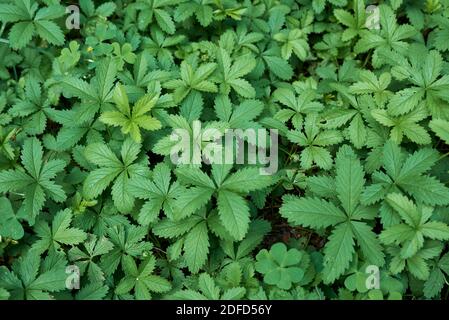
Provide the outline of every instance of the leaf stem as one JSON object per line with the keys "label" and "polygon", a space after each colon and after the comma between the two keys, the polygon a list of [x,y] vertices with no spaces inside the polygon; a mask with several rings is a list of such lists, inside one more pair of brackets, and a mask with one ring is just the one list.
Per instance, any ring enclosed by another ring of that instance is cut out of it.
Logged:
{"label": "leaf stem", "polygon": [[0,30],[0,37],[1,37],[5,29],[6,25],[6,23],[2,23]]}
{"label": "leaf stem", "polygon": [[371,59],[372,51],[370,50],[365,58],[364,62],[362,66],[365,67],[369,61],[370,57]]}
{"label": "leaf stem", "polygon": [[448,156],[449,154],[449,152],[446,153],[439,158],[438,161],[439,161]]}

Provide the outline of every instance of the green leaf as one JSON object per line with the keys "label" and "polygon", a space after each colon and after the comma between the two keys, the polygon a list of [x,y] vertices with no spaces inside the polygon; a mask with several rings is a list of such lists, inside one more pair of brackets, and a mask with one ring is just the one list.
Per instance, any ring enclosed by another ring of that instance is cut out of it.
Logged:
{"label": "green leaf", "polygon": [[182,193],[178,199],[177,198],[175,217],[179,219],[189,216],[193,213],[201,208],[208,203],[214,191],[210,189],[201,187],[193,187],[188,189],[187,188],[187,192]]}
{"label": "green leaf", "polygon": [[186,260],[187,265],[189,269],[192,273],[197,273],[200,269],[206,262],[209,251],[209,240],[208,231],[207,227],[206,222],[200,222],[194,227],[189,231],[185,238],[184,245],[184,256]]}
{"label": "green leaf", "polygon": [[301,269],[299,263],[303,257],[303,253],[294,248],[287,251],[286,246],[282,243],[276,243],[271,248],[268,252],[265,248],[259,252],[256,257],[257,261],[255,265],[256,270],[264,275],[264,282],[270,285],[275,285],[280,288],[287,290],[291,288],[292,284],[301,281],[305,273],[303,269]]}
{"label": "green leaf", "polygon": [[444,120],[440,119],[435,119],[431,121],[430,121],[429,125],[430,127],[437,135],[439,137],[443,140],[448,144],[449,144],[449,121]]}
{"label": "green leaf", "polygon": [[127,94],[124,87],[118,83],[114,90],[113,98],[118,111],[109,111],[102,113],[99,120],[108,125],[121,127],[122,134],[130,134],[133,140],[139,143],[142,141],[142,137],[139,127],[148,130],[159,130],[162,126],[160,121],[146,114],[148,112],[154,107],[160,95],[146,95],[140,98],[133,107],[132,109],[130,108]]}
{"label": "green leaf", "polygon": [[353,232],[354,236],[364,255],[365,260],[372,264],[379,266],[384,265],[384,256],[381,245],[380,245],[376,235],[367,224],[359,222],[352,222]]}
{"label": "green leaf", "polygon": [[413,202],[406,197],[396,193],[397,194],[389,194],[386,199],[389,205],[398,212],[403,220],[408,224],[412,226],[415,226],[419,224],[421,219],[420,215],[418,212],[416,207]]}
{"label": "green leaf", "polygon": [[14,24],[9,33],[9,41],[12,48],[16,49],[20,49],[26,46],[31,40],[35,34],[35,29],[33,23],[28,21],[26,22],[21,22]]}
{"label": "green leaf", "polygon": [[266,188],[274,182],[272,176],[266,175],[261,175],[258,168],[246,168],[238,171],[227,178],[225,180],[221,185],[221,189],[222,188],[235,192],[247,193],[253,191]]}
{"label": "green leaf", "polygon": [[164,10],[160,9],[155,9],[154,12],[155,17],[158,24],[161,28],[161,29],[170,34],[173,34],[175,31],[175,26],[169,14]]}
{"label": "green leaf", "polygon": [[325,283],[331,283],[346,271],[353,258],[354,250],[354,235],[351,228],[351,224],[341,224],[336,227],[330,236],[328,241],[324,249],[325,254],[323,274],[323,279]]}
{"label": "green leaf", "polygon": [[289,80],[293,75],[293,71],[291,67],[288,63],[288,62],[279,57],[273,56],[264,56],[264,59],[270,71],[272,72],[278,77],[283,80]]}
{"label": "green leaf", "polygon": [[104,299],[109,290],[108,286],[100,282],[95,282],[87,285],[80,289],[80,290],[76,295],[76,299],[79,300],[99,300]]}
{"label": "green leaf", "polygon": [[27,20],[30,18],[29,14],[25,8],[22,8],[15,5],[9,4],[1,4],[0,7],[0,20],[4,21],[5,23],[8,22],[14,22],[22,20]]}
{"label": "green leaf", "polygon": [[292,223],[298,225],[302,225],[306,227],[322,228],[344,222],[347,218],[345,214],[332,203],[318,198],[300,198],[292,196],[283,196],[284,203],[280,210],[281,215]]}
{"label": "green leaf", "polygon": [[249,224],[249,209],[244,199],[240,196],[232,192],[224,190],[220,190],[218,193],[217,203],[218,205],[220,220],[223,225],[228,232],[237,240],[242,240],[247,232]]}
{"label": "green leaf", "polygon": [[0,211],[2,214],[0,217],[0,235],[4,237],[8,237],[12,238],[16,240],[21,239],[24,235],[24,231],[22,226],[15,215],[12,208],[10,201],[4,197],[0,197]]}
{"label": "green leaf", "polygon": [[64,35],[61,30],[54,22],[46,20],[35,20],[34,23],[36,30],[40,37],[52,44],[57,45],[63,45],[64,41]]}
{"label": "green leaf", "polygon": [[348,215],[351,216],[356,208],[358,204],[364,183],[365,182],[363,169],[358,159],[351,148],[344,146],[338,152],[336,160],[336,190],[343,207]]}

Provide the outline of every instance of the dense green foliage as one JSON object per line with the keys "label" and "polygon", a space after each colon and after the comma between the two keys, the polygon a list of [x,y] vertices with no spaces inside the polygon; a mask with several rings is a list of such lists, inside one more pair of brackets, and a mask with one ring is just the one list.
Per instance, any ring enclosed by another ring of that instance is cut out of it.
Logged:
{"label": "dense green foliage", "polygon": [[[112,2],[79,0],[80,28],[68,28],[77,17],[65,10],[73,1],[51,0],[2,0],[0,4],[0,299],[447,299],[449,292],[449,0],[119,0]],[[194,140],[200,132],[254,129],[275,129],[279,132],[278,169],[273,175],[262,175],[259,164],[176,164],[172,162],[173,130],[184,129]]]}

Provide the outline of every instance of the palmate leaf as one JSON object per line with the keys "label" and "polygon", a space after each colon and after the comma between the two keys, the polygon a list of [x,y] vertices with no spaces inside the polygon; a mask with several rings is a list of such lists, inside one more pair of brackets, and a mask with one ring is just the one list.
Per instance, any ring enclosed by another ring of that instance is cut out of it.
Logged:
{"label": "palmate leaf", "polygon": [[82,124],[92,119],[100,108],[101,107],[111,102],[113,93],[112,89],[117,73],[117,67],[112,58],[107,58],[100,61],[95,71],[95,76],[91,78],[90,83],[89,83],[82,79],[72,76],[64,76],[59,82],[62,88],[63,95],[66,97],[78,97],[81,101],[81,105],[73,109],[75,115],[75,119],[78,124]]}
{"label": "palmate leaf", "polygon": [[97,143],[87,146],[85,150],[85,158],[92,163],[96,164],[100,168],[91,171],[84,181],[83,190],[86,196],[90,198],[95,198],[99,195],[112,183],[112,198],[118,209],[123,212],[131,210],[134,205],[134,198],[128,188],[130,178],[136,175],[140,172],[144,170],[140,164],[134,163],[140,151],[141,145],[129,138],[123,142],[121,149],[121,160],[116,156],[108,146],[102,143]]}
{"label": "palmate leaf", "polygon": [[219,64],[218,70],[220,71],[215,81],[220,83],[220,92],[223,94],[228,95],[232,87],[240,96],[247,98],[255,98],[255,90],[248,81],[242,78],[242,77],[251,72],[254,68],[256,64],[256,60],[250,55],[243,55],[235,59],[233,63],[231,58],[226,49],[220,48],[217,53]]}
{"label": "palmate leaf", "polygon": [[6,22],[16,22],[11,29],[9,33],[9,42],[11,47],[15,49],[20,49],[26,46],[36,34],[49,43],[53,45],[61,46],[64,42],[64,35],[60,27],[55,22],[51,21],[64,15],[65,11],[61,5],[54,4],[49,6],[38,9],[38,5],[36,3],[25,0],[20,0],[13,5],[7,4],[2,4],[0,8],[0,19]]}
{"label": "palmate leaf", "polygon": [[426,48],[415,45],[408,53],[410,63],[397,55],[393,54],[393,60],[398,64],[393,67],[392,72],[393,76],[400,80],[407,79],[413,86],[397,92],[391,100],[389,104],[389,111],[393,116],[402,115],[412,110],[421,104],[425,105],[430,114],[437,118],[444,117],[447,112],[446,108],[447,104],[444,100],[444,94],[441,92],[447,89],[449,85],[448,78],[442,74],[442,67],[443,61],[439,52],[435,50],[428,51]]}
{"label": "palmate leaf", "polygon": [[154,180],[150,181],[142,177],[137,177],[131,180],[128,186],[130,193],[138,198],[145,199],[149,199],[142,207],[139,214],[138,222],[143,225],[147,225],[157,220],[160,211],[163,209],[166,216],[170,218],[174,218],[176,202],[174,201],[181,195],[183,190],[177,182],[170,185],[170,168],[164,164],[159,164],[153,169]]}
{"label": "palmate leaf", "polygon": [[[301,134],[297,135],[294,133],[289,132],[288,137],[290,141],[295,142],[299,141],[298,144],[302,144],[307,145],[308,143],[313,144],[308,146],[301,152],[300,159],[301,165],[304,169],[308,169],[312,168],[314,162],[319,167],[323,169],[330,169],[332,166],[332,157],[330,153],[325,148],[318,146],[313,145],[314,141],[310,142],[306,142],[308,138]],[[336,134],[338,139],[340,137],[337,132],[330,132],[328,133]]]}
{"label": "palmate leaf", "polygon": [[67,277],[65,270],[67,262],[63,253],[52,252],[41,264],[40,256],[36,251],[30,250],[27,254],[15,261],[12,266],[12,270],[8,270],[5,266],[0,267],[0,286],[9,291],[12,299],[21,300],[49,300],[53,298],[50,292],[58,292],[64,290],[66,286],[65,282]]}
{"label": "palmate leaf", "polygon": [[283,44],[281,48],[281,57],[285,59],[289,59],[293,53],[302,61],[306,60],[309,54],[310,48],[307,42],[306,36],[300,29],[286,30],[285,29],[280,32],[274,35],[274,39],[279,42]]}
{"label": "palmate leaf", "polygon": [[402,258],[399,254],[400,248],[392,247],[389,248],[389,252],[393,257],[392,261],[390,265],[390,271],[394,274],[401,272],[405,269],[409,271],[413,276],[420,280],[426,280],[429,278],[430,272],[428,261],[429,260],[439,256],[443,248],[440,242],[434,241],[426,241],[423,247],[414,255],[410,258]]}
{"label": "palmate leaf", "polygon": [[5,170],[0,172],[0,192],[15,191],[23,191],[24,195],[24,200],[21,207],[18,212],[18,217],[25,219],[32,225],[43,206],[47,196],[57,202],[63,202],[66,198],[66,194],[60,185],[56,184],[53,180],[57,174],[63,170],[66,164],[63,160],[50,160],[43,163],[43,149],[40,141],[36,138],[29,138],[24,143],[21,157],[22,163],[25,169]]}
{"label": "palmate leaf", "polygon": [[335,9],[334,14],[338,21],[349,28],[344,31],[342,37],[342,41],[347,41],[353,38],[362,30],[365,25],[366,19],[366,10],[364,0],[354,0],[353,5],[354,15],[345,10],[341,9]]}
{"label": "palmate leaf", "polygon": [[337,153],[336,162],[336,174],[334,188],[343,211],[332,202],[322,199],[311,197],[300,198],[288,195],[283,197],[283,204],[280,210],[281,215],[294,224],[320,229],[333,226],[333,230],[324,249],[324,261],[323,280],[327,283],[332,283],[348,268],[354,257],[356,243],[360,248],[363,256],[366,260],[379,265],[384,265],[384,255],[376,235],[368,224],[358,220],[370,218],[368,210],[360,205],[360,197],[365,183],[363,167],[352,149],[347,146],[342,146]]}
{"label": "palmate leaf", "polygon": [[449,272],[449,255],[446,254],[438,260],[431,271],[428,279],[425,283],[424,288],[424,295],[428,298],[432,298],[436,296],[440,293],[444,286],[446,278]]}
{"label": "palmate leaf", "polygon": [[273,94],[274,98],[282,104],[290,109],[281,109],[274,117],[284,122],[290,119],[295,128],[301,129],[303,124],[303,115],[319,112],[323,109],[323,105],[319,102],[315,101],[316,96],[315,92],[311,90],[307,90],[301,93],[299,97],[296,97],[293,91],[285,88],[278,88]]}
{"label": "palmate leaf", "polygon": [[392,140],[399,144],[404,140],[404,136],[416,143],[420,145],[425,145],[429,144],[431,140],[430,136],[427,132],[418,122],[426,118],[427,114],[421,103],[421,106],[407,114],[397,117],[388,114],[387,110],[379,109],[373,110],[371,113],[374,119],[384,126],[392,128],[390,132],[391,141]]}
{"label": "palmate leaf", "polygon": [[212,82],[208,80],[209,76],[214,72],[218,65],[214,63],[208,63],[200,65],[195,71],[193,68],[187,61],[182,61],[180,68],[180,75],[181,79],[172,80],[165,83],[164,86],[169,89],[174,89],[173,95],[175,102],[180,102],[193,90],[200,92],[217,92],[218,90],[217,86]]}
{"label": "palmate leaf", "polygon": [[[426,173],[435,165],[438,160],[438,153],[435,149],[427,148],[421,149],[407,156],[396,143],[389,141],[383,146],[383,152],[382,163],[387,175],[377,171],[373,176],[375,183],[367,187],[363,192],[361,199],[364,204],[370,204],[378,202],[389,192],[396,191],[403,191],[411,195],[417,200],[429,205],[442,205],[448,203],[449,199],[449,189],[436,179]],[[395,190],[396,186],[401,189]],[[388,217],[382,216],[383,220]]]}
{"label": "palmate leaf", "polygon": [[58,212],[55,216],[50,227],[45,221],[38,221],[35,226],[36,233],[40,239],[34,243],[32,248],[39,252],[43,252],[51,248],[57,249],[62,245],[74,245],[80,243],[88,237],[85,232],[79,229],[69,227],[72,221],[73,215],[70,209],[66,209]]}
{"label": "palmate leaf", "polygon": [[387,196],[387,200],[389,204],[400,216],[404,223],[394,225],[381,232],[380,240],[386,244],[390,244],[403,245],[400,249],[400,255],[402,259],[413,259],[425,245],[425,238],[436,240],[445,240],[449,239],[449,227],[445,223],[434,221],[429,221],[432,214],[432,208],[425,207],[419,208],[411,201],[406,197],[397,193],[392,193]]}
{"label": "palmate leaf", "polygon": [[143,252],[149,252],[153,247],[152,243],[144,240],[148,230],[144,227],[139,227],[128,224],[119,224],[112,227],[107,230],[107,235],[110,241],[113,243],[114,247],[108,254],[102,255],[100,261],[100,268],[105,272],[106,277],[112,275],[121,264],[123,270],[125,270],[125,263],[130,260],[127,257],[137,258],[136,257],[142,256]]}
{"label": "palmate leaf", "polygon": [[138,100],[131,110],[130,108],[126,91],[122,85],[118,84],[115,88],[113,98],[116,104],[118,111],[109,111],[102,113],[100,119],[103,123],[114,126],[119,126],[124,134],[130,134],[134,141],[140,143],[142,139],[140,128],[148,130],[157,130],[161,128],[161,124],[160,121],[146,114],[148,112],[154,107],[160,95],[148,95],[144,96]]}
{"label": "palmate leaf", "polygon": [[194,185],[194,187],[187,188],[188,192],[180,194],[176,202],[176,208],[175,219],[186,218],[207,204],[214,195],[217,200],[218,212],[222,226],[237,240],[243,239],[249,227],[249,208],[246,200],[240,194],[265,188],[274,183],[274,180],[272,176],[261,175],[258,168],[244,168],[232,174],[228,174],[233,166],[225,165],[214,165],[212,169],[212,174],[214,181],[203,172],[198,169],[186,167],[181,167],[176,171],[180,182],[189,185]]}
{"label": "palmate leaf", "polygon": [[119,295],[124,295],[132,289],[134,288],[136,300],[147,300],[151,299],[150,291],[155,292],[164,292],[170,290],[171,286],[167,280],[161,277],[152,274],[155,267],[155,258],[151,256],[140,264],[138,268],[132,257],[126,256],[124,259],[124,267],[126,275],[120,282],[115,289],[115,293]]}
{"label": "palmate leaf", "polygon": [[198,215],[195,215],[179,221],[174,221],[170,219],[164,219],[156,225],[153,229],[156,235],[166,238],[180,238],[174,243],[180,246],[179,250],[183,249],[185,262],[190,271],[197,274],[204,265],[208,258],[210,242],[209,239],[209,220]]}
{"label": "palmate leaf", "polygon": [[361,32],[361,38],[354,47],[355,52],[365,52],[375,47],[375,53],[373,59],[373,61],[376,66],[381,65],[384,61],[379,56],[379,52],[383,51],[386,52],[396,51],[404,55],[408,47],[406,40],[416,34],[417,31],[411,26],[407,24],[398,25],[395,13],[388,5],[383,5],[379,7],[380,12],[380,33],[374,31],[377,30],[365,30]]}
{"label": "palmate leaf", "polygon": [[80,250],[81,245],[78,247],[72,247],[68,252],[69,260],[74,262],[80,268],[80,272],[82,275],[85,271],[94,288],[101,289],[94,285],[99,284],[105,280],[104,273],[98,264],[97,258],[109,252],[113,249],[114,245],[107,238],[103,236],[99,239],[94,235],[89,235],[83,245],[85,250]]}

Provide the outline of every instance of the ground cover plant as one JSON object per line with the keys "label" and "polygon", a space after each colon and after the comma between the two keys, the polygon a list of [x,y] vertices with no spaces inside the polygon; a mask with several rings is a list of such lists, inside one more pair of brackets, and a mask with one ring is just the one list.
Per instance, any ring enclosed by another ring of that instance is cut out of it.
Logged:
{"label": "ground cover plant", "polygon": [[[116,1],[2,0],[0,4],[0,299],[298,299],[372,300],[391,299],[448,299],[449,289],[449,0],[120,0]],[[222,143],[230,132],[234,134],[230,145]],[[246,150],[257,149],[255,162]]]}

